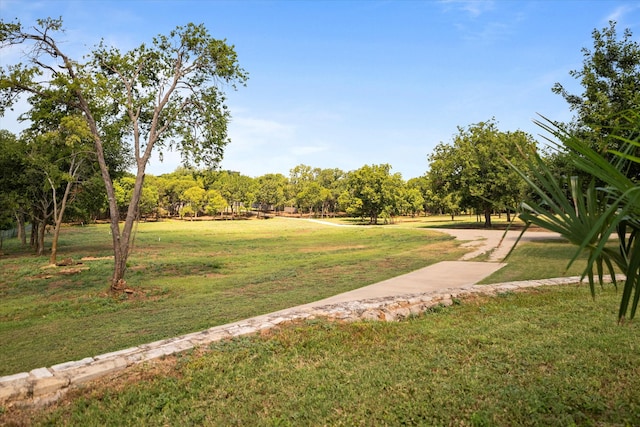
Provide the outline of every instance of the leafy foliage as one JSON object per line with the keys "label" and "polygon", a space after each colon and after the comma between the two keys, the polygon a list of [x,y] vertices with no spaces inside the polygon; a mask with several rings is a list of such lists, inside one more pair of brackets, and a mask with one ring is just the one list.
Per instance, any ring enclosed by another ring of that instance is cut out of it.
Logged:
{"label": "leafy foliage", "polygon": [[467,128],[459,128],[459,133],[454,138],[452,144],[440,143],[430,156],[430,170],[428,174],[434,194],[437,196],[443,209],[452,215],[460,209],[471,208],[485,215],[485,227],[491,227],[491,214],[493,210],[515,210],[517,202],[523,194],[524,188],[522,181],[501,159],[505,158],[522,165],[517,148],[519,146],[535,147],[535,141],[523,131],[509,132],[500,132],[494,119],[472,125]]}
{"label": "leafy foliage", "polygon": [[[619,40],[615,21],[610,21],[607,28],[593,30],[593,49],[583,48],[584,61],[581,69],[571,71],[570,75],[579,81],[583,89],[581,94],[570,94],[560,83],[556,83],[552,90],[564,98],[575,115],[572,124],[573,131],[594,150],[604,156],[610,161],[614,161],[610,150],[620,150],[619,139],[606,137],[615,129],[617,136],[632,140],[638,137],[638,129],[624,127],[625,112],[640,109],[640,44],[634,39],[630,29],[626,29]],[[637,164],[629,164],[625,174],[636,179],[640,179],[640,168]],[[640,148],[631,148],[636,156],[640,156]]]}
{"label": "leafy foliage", "polygon": [[[57,34],[63,30],[62,19],[39,19],[33,28],[25,29],[20,22],[0,22],[0,47],[25,44],[30,48],[28,56],[31,65],[13,64],[0,68],[0,112],[12,105],[20,94],[30,94],[32,104],[52,107],[37,109],[37,112],[78,110],[88,126],[107,194],[110,215],[114,254],[114,271],[111,282],[111,290],[122,289],[130,247],[133,225],[138,216],[139,203],[142,196],[145,170],[154,149],[174,149],[179,150],[185,163],[216,165],[222,157],[224,147],[228,143],[227,124],[230,116],[221,84],[244,84],[248,74],[238,65],[235,50],[223,40],[214,39],[203,25],[189,24],[177,27],[167,35],[157,35],[149,45],[145,44],[125,53],[102,42],[80,62],[68,56],[57,41]],[[119,223],[120,215],[108,159],[109,143],[114,141],[132,143],[132,162],[136,168],[135,180],[123,226]]]}
{"label": "leafy foliage", "polygon": [[391,174],[391,167],[388,163],[380,165],[366,165],[359,169],[351,172],[347,179],[347,189],[343,194],[340,201],[341,205],[345,206],[348,213],[363,217],[370,217],[370,224],[377,224],[378,218],[381,214],[390,215],[398,207],[404,185],[400,173]]}

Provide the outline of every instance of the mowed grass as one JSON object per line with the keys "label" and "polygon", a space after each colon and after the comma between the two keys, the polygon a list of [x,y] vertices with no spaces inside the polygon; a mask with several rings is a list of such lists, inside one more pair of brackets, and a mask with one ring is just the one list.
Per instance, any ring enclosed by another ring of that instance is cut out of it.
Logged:
{"label": "mowed grass", "polygon": [[[533,241],[518,244],[517,249],[505,261],[507,265],[481,281],[480,284],[496,283],[521,280],[530,280],[557,277],[579,276],[583,274],[588,256],[586,251],[581,254],[573,264],[568,264],[578,248],[566,242],[552,241]],[[584,283],[589,282],[586,277]]]}
{"label": "mowed grass", "polygon": [[[383,219],[379,219],[378,225],[391,225],[400,228],[446,228],[485,229],[483,216],[465,214],[456,216],[452,220],[450,215],[428,215],[404,216],[394,217],[386,224]],[[511,215],[512,222],[507,222],[507,215],[492,215],[492,229],[504,230],[508,227],[512,229],[522,229],[524,224],[517,216]],[[364,225],[368,224],[368,218],[336,217],[334,218],[324,218],[322,221],[341,224]]]}
{"label": "mowed grass", "polygon": [[108,378],[77,391],[50,410],[25,413],[8,410],[3,421],[19,424],[92,426],[193,425],[248,426],[353,425],[560,426],[577,425],[640,426],[640,329],[637,322],[621,326],[615,323],[617,295],[610,287],[599,293],[597,301],[591,300],[585,285],[541,288],[521,293],[508,292],[492,298],[476,297],[447,308],[436,308],[421,316],[398,323],[364,322],[345,324],[314,321],[284,326],[266,336],[245,337],[213,344],[208,351],[182,354]]}
{"label": "mowed grass", "polygon": [[[65,274],[66,268],[45,268],[49,258],[33,256],[14,239],[4,242],[4,255],[0,259],[0,376],[91,356],[211,327],[317,300],[395,276],[444,260],[458,259],[463,253],[451,237],[423,230],[376,227],[334,227],[306,221],[277,218],[257,221],[228,221],[140,223],[137,229],[127,277],[128,284],[136,293],[113,299],[107,292],[113,261],[109,259],[87,260],[73,267],[89,268],[73,274]],[[70,257],[76,262],[85,257],[102,258],[111,255],[109,228],[105,225],[65,228],[60,239],[60,259]]]}

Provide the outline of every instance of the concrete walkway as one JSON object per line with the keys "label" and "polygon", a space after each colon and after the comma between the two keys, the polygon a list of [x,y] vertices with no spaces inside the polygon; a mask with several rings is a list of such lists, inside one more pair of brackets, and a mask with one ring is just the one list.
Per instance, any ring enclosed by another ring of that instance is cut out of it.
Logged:
{"label": "concrete walkway", "polygon": [[[425,293],[454,288],[461,288],[473,285],[497,271],[507,264],[501,262],[511,249],[520,235],[520,231],[510,231],[506,233],[501,230],[465,229],[428,229],[448,234],[463,242],[461,246],[475,249],[466,254],[458,261],[445,261],[399,276],[380,282],[307,304],[301,307],[320,307],[333,304],[381,298],[397,297],[404,295]],[[556,233],[536,231],[527,231],[519,242],[525,242],[551,240],[561,240],[560,236]],[[489,252],[489,262],[478,262],[468,261]],[[335,223],[312,220],[314,222],[333,226],[340,225]]]}
{"label": "concrete walkway", "polygon": [[403,275],[327,298],[307,304],[301,307],[322,307],[328,305],[348,302],[383,298],[398,297],[403,295],[427,293],[452,288],[459,288],[475,284],[507,264],[497,263],[462,261],[444,261]]}
{"label": "concrete walkway", "polygon": [[[474,248],[474,250],[464,255],[460,260],[470,260],[486,253],[490,253],[489,258],[489,262],[498,262],[503,261],[517,240],[521,232],[519,231],[508,231],[496,230],[474,229],[453,229],[435,228],[430,230],[440,232],[453,236],[457,239],[463,241],[462,247],[467,247]],[[536,231],[528,230],[522,237],[520,241],[522,243],[527,242],[553,240],[564,240],[558,233],[543,231]]]}

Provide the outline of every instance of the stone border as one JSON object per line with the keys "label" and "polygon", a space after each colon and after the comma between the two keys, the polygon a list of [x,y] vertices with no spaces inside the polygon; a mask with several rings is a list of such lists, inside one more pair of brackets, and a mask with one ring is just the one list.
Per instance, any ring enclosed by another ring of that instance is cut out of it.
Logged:
{"label": "stone border", "polygon": [[447,306],[452,304],[454,298],[476,295],[494,295],[505,292],[550,285],[578,284],[581,277],[571,277],[509,282],[487,285],[474,285],[445,289],[432,292],[371,299],[320,306],[305,306],[283,310],[269,314],[255,317],[243,321],[218,326],[205,330],[83,359],[40,368],[8,376],[0,377],[0,406],[42,406],[55,402],[70,390],[97,378],[120,371],[134,365],[202,346],[225,339],[259,333],[283,323],[307,319],[324,318],[335,321],[379,320],[384,321],[398,321],[440,305]]}

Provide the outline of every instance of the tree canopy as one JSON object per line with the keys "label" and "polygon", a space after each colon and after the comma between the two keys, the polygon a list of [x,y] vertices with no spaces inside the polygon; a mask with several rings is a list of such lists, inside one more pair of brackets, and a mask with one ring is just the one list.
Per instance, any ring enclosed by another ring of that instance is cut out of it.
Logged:
{"label": "tree canopy", "polygon": [[[582,48],[583,60],[582,68],[570,71],[570,76],[578,80],[583,90],[581,94],[570,93],[562,84],[557,83],[552,87],[553,92],[562,96],[567,102],[570,109],[575,115],[571,124],[571,132],[579,136],[580,140],[611,161],[616,159],[607,152],[623,147],[640,158],[640,148],[621,142],[620,138],[635,140],[639,131],[625,125],[627,113],[640,110],[640,44],[634,39],[630,29],[625,29],[619,39],[615,21],[610,21],[609,26],[600,30],[594,29],[592,33],[593,49]],[[640,166],[631,163],[625,174],[634,179],[640,179]],[[559,159],[563,165],[572,163]],[[616,138],[608,138],[609,135],[616,135]]]}
{"label": "tree canopy", "polygon": [[[81,60],[70,57],[56,39],[63,28],[62,19],[38,19],[34,27],[27,29],[19,22],[0,22],[0,46],[28,45],[30,65],[10,64],[0,69],[0,112],[11,106],[22,93],[28,94],[33,104],[49,103],[51,112],[72,110],[81,112],[91,132],[96,157],[105,186],[110,214],[115,264],[110,287],[115,290],[123,288],[132,228],[137,215],[147,165],[154,150],[179,150],[185,163],[214,165],[222,158],[224,146],[228,143],[227,126],[230,116],[221,84],[227,84],[234,88],[247,80],[247,73],[238,65],[235,50],[223,40],[214,39],[203,25],[189,24],[177,27],[167,35],[160,35],[130,51],[123,52],[102,42]],[[131,144],[131,159],[136,171],[134,184],[123,227],[119,225],[119,210],[107,159],[109,142],[122,146]]]}
{"label": "tree canopy", "polygon": [[404,183],[399,173],[392,174],[390,164],[382,164],[380,165],[366,165],[350,173],[347,178],[347,187],[341,198],[341,202],[349,213],[363,217],[368,217],[371,224],[377,224],[381,214],[390,215],[397,206]]}
{"label": "tree canopy", "polygon": [[427,174],[434,192],[438,197],[444,209],[451,212],[461,208],[471,208],[483,214],[485,218],[485,227],[491,227],[491,215],[494,210],[515,211],[524,191],[524,181],[506,164],[506,160],[522,165],[521,150],[526,150],[537,145],[532,137],[521,131],[503,132],[498,130],[496,121],[492,120],[471,125],[467,128],[459,128],[459,133],[455,135],[451,144],[440,143],[429,157],[430,170]]}

